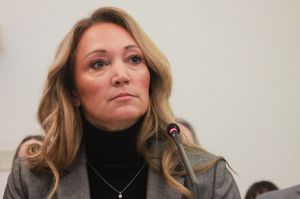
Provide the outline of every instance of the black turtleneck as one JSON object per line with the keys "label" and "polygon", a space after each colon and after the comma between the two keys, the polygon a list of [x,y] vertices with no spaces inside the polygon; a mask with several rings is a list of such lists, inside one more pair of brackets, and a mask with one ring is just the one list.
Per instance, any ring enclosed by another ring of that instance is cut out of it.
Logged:
{"label": "black turtleneck", "polygon": [[[83,121],[83,130],[85,142],[87,159],[100,175],[112,185],[116,190],[122,191],[128,184],[142,167],[145,162],[142,156],[139,155],[136,150],[136,145],[137,135],[140,129],[142,123],[142,119],[131,127],[122,131],[110,132],[96,128],[86,121]],[[91,199],[118,199],[119,194],[105,183],[87,163]],[[148,166],[146,165],[128,188],[122,192],[122,199],[141,199],[146,198]]]}

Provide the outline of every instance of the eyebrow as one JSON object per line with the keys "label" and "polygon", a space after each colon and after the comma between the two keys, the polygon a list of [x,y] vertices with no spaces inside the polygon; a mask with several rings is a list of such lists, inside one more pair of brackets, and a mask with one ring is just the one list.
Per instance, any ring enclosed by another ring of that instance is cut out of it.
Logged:
{"label": "eyebrow", "polygon": [[[97,49],[95,50],[94,50],[90,52],[85,55],[85,58],[94,53],[100,53],[104,54],[107,53],[107,50],[103,49]],[[136,48],[141,49],[136,45],[128,45],[123,48],[126,50],[130,50],[128,49]]]}
{"label": "eyebrow", "polygon": [[103,53],[103,54],[107,53],[107,50],[101,49],[98,49],[94,50],[86,54],[85,57],[86,58],[90,55],[96,53]]}
{"label": "eyebrow", "polygon": [[130,45],[123,47],[127,50],[132,48],[136,48],[140,49],[138,46],[134,45]]}

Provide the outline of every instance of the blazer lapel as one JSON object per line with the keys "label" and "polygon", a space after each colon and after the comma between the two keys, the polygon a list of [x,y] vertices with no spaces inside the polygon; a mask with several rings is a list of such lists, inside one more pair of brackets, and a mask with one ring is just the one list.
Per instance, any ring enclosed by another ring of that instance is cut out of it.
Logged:
{"label": "blazer lapel", "polygon": [[[60,180],[57,191],[57,198],[62,199],[70,199],[68,198],[77,199],[90,199],[90,193],[86,163],[85,151],[82,147],[77,158],[73,165],[69,168],[63,171]],[[162,175],[159,174],[151,168],[149,166],[146,199],[158,199],[156,198],[164,199],[181,199],[183,195],[179,191],[169,186],[165,181]],[[180,184],[184,184],[184,177],[177,177],[176,179]]]}
{"label": "blazer lapel", "polygon": [[[148,176],[147,190],[147,194],[146,198],[149,199],[158,199],[156,198],[165,199],[170,199],[170,198],[174,199],[178,199],[182,198],[182,194],[177,190],[171,187],[167,184],[162,176],[155,171],[149,167]],[[184,178],[182,177],[176,178],[176,180],[181,184],[185,183],[184,182]]]}
{"label": "blazer lapel", "polygon": [[88,175],[86,165],[85,151],[81,148],[77,159],[71,167],[66,170],[63,171],[61,177],[57,192],[57,198],[62,199],[70,199],[68,198],[77,199],[90,199],[90,192],[88,179]]}

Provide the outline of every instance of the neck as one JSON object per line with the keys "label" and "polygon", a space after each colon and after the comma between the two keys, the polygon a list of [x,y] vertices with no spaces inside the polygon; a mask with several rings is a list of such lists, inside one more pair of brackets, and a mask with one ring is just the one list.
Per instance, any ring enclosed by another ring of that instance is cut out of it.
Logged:
{"label": "neck", "polygon": [[135,123],[135,124],[128,128],[120,131],[114,131],[114,133],[110,133],[110,131],[103,130],[96,127],[91,124],[87,121],[83,119],[83,132],[85,140],[86,145],[86,149],[87,155],[89,160],[104,163],[111,163],[116,162],[114,163],[134,162],[138,160],[143,159],[138,153],[136,149],[137,138],[143,119],[141,119]]}
{"label": "neck", "polygon": [[120,131],[127,129],[134,125],[136,122],[142,118],[138,118],[133,120],[126,120],[110,122],[101,122],[93,119],[87,116],[85,116],[86,120],[87,121],[92,125],[97,128],[102,130],[105,131],[109,132]]}

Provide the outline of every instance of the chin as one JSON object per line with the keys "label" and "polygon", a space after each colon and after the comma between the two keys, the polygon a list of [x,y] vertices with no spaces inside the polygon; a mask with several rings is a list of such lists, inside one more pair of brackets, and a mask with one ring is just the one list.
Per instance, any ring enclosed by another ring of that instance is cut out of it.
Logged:
{"label": "chin", "polygon": [[119,118],[117,119],[121,120],[119,119],[124,120],[126,121],[127,119],[128,121],[133,120],[137,120],[144,114],[136,113],[128,113],[124,114],[121,114],[115,118]]}
{"label": "chin", "polygon": [[116,113],[115,117],[117,120],[121,120],[126,121],[126,120],[131,121],[129,120],[135,121],[137,120],[144,115],[145,112],[144,111],[136,110],[128,109],[130,110],[124,110],[117,113]]}

